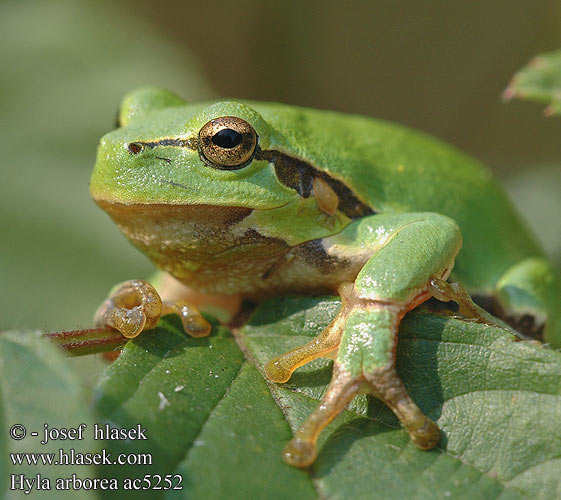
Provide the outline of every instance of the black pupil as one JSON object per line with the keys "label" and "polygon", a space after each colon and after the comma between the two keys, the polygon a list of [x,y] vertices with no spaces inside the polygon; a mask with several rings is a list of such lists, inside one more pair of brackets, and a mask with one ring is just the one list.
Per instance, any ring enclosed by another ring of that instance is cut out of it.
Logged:
{"label": "black pupil", "polygon": [[221,130],[212,136],[212,142],[216,145],[222,148],[230,149],[235,147],[239,145],[242,141],[242,135],[238,132],[232,129],[225,128]]}

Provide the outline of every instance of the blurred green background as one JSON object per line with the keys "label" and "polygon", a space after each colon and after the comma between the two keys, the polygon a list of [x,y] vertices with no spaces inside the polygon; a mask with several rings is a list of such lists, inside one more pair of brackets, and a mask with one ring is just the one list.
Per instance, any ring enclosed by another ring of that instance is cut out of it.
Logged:
{"label": "blurred green background", "polygon": [[498,0],[494,2],[345,1],[269,2],[251,0],[205,2],[139,1],[132,2],[5,0],[0,4],[1,177],[0,182],[0,327],[37,327],[52,331],[91,325],[91,315],[116,281],[147,276],[152,268],[148,261],[130,246],[89,198],[88,182],[99,137],[112,128],[121,95],[135,86],[150,84],[164,86],[191,100],[215,97],[245,97],[360,113],[395,121],[429,132],[483,160],[498,174],[553,259],[561,264],[561,119],[545,119],[536,104],[517,102],[503,103],[500,97],[512,74],[537,53],[561,47],[561,4],[557,1]]}

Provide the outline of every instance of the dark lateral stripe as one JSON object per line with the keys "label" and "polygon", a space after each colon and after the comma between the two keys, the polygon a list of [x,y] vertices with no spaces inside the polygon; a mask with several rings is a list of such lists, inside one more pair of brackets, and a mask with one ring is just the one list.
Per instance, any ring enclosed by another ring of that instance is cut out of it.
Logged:
{"label": "dark lateral stripe", "polygon": [[[276,150],[261,150],[258,146],[253,157],[257,160],[264,160],[273,164],[278,179],[286,186],[295,190],[305,198],[310,197],[312,190],[312,184],[315,177],[323,180],[331,187],[338,197],[339,201],[338,209],[351,219],[358,218],[375,213],[371,208],[356,197],[351,189],[342,182],[331,177],[326,173],[317,169],[305,161]],[[152,148],[159,146],[186,147],[191,150],[198,150],[197,140],[193,138],[165,138],[154,141],[137,141],[129,143],[129,150],[135,155],[145,148]],[[139,146],[139,151],[130,150],[133,145]]]}
{"label": "dark lateral stripe", "polygon": [[307,162],[276,150],[263,150],[257,149],[255,156],[256,160],[265,160],[273,164],[278,178],[284,185],[295,190],[302,196],[306,198],[311,195],[313,179],[317,177],[327,182],[339,198],[339,210],[352,219],[361,217],[375,213],[370,207],[359,200],[354,194],[351,189],[340,181],[331,177],[326,173],[315,168]]}
{"label": "dark lateral stripe", "polygon": [[185,147],[192,150],[197,150],[197,147],[194,140],[190,138],[185,139],[183,138],[167,138],[154,141],[145,142],[141,141],[135,141],[135,143],[144,147],[152,149],[157,146],[166,146],[181,147]]}
{"label": "dark lateral stripe", "polygon": [[347,258],[339,258],[329,255],[324,248],[322,239],[316,239],[298,245],[294,251],[296,254],[304,259],[306,263],[318,269],[322,274],[331,274],[348,267],[351,263]]}

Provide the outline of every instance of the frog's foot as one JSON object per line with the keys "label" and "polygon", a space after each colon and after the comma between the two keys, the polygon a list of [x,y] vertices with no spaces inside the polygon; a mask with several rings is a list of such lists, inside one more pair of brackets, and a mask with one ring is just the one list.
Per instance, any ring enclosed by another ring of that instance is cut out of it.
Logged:
{"label": "frog's foot", "polygon": [[95,314],[94,319],[96,325],[105,325],[114,328],[127,338],[133,338],[139,335],[142,331],[151,329],[156,326],[161,315],[173,312],[180,315],[185,331],[196,338],[210,334],[211,326],[202,317],[196,308],[187,302],[171,303],[163,303],[157,291],[148,282],[141,280],[130,280],[116,286],[112,291],[109,297],[99,308]]}
{"label": "frog's foot", "polygon": [[286,380],[294,368],[322,354],[337,352],[332,380],[319,406],[295,434],[284,455],[286,462],[302,468],[312,463],[316,455],[316,440],[322,429],[341,412],[356,394],[366,386],[366,390],[384,401],[394,412],[419,448],[428,449],[434,447],[440,439],[439,427],[423,414],[407,393],[395,370],[395,354],[399,324],[404,315],[430,297],[431,278],[446,279],[452,269],[455,256],[460,248],[461,238],[458,227],[451,219],[437,214],[424,213],[386,217],[385,228],[379,225],[373,233],[381,233],[384,238],[356,277],[355,283],[344,283],[339,289],[342,301],[342,307],[330,328],[310,344],[278,358],[267,365],[267,375],[274,380]]}
{"label": "frog's foot", "polygon": [[295,433],[293,438],[283,450],[283,459],[290,465],[303,468],[311,465],[317,457],[317,440],[320,433],[350,402],[358,392],[367,392],[379,398],[391,408],[409,434],[411,439],[416,446],[425,450],[430,449],[437,445],[441,437],[439,428],[434,422],[424,415],[410,397],[392,365],[367,374],[353,376],[336,361],[332,379],[319,405],[299,429]]}
{"label": "frog's foot", "polygon": [[112,291],[109,297],[99,308],[95,314],[94,319],[96,325],[106,325],[118,330],[124,337],[133,338],[137,336],[144,330],[150,329],[155,327],[160,316],[162,307],[162,302],[156,290],[148,282],[141,280],[130,280],[116,286]]}
{"label": "frog's foot", "polygon": [[555,347],[561,347],[561,277],[543,257],[536,257],[523,260],[506,271],[496,285],[495,292],[494,312],[518,330],[532,338],[541,338]]}
{"label": "frog's foot", "polygon": [[283,459],[290,465],[303,468],[312,464],[317,456],[316,442],[320,433],[347,405],[359,391],[362,381],[362,377],[353,377],[347,372],[342,369],[336,361],[332,379],[324,394],[320,404],[295,433],[293,438],[283,450]]}

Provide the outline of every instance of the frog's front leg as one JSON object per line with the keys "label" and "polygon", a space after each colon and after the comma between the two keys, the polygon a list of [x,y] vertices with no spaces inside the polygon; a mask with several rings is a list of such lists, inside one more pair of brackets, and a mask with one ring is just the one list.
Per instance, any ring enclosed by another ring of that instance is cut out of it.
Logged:
{"label": "frog's front leg", "polygon": [[180,316],[185,331],[193,337],[202,337],[210,334],[211,326],[202,316],[194,305],[185,301],[163,302],[155,288],[147,282],[142,280],[131,280],[122,283],[113,288],[108,299],[104,301],[95,314],[94,319],[97,326],[109,326],[119,331],[127,338],[133,338],[139,335],[142,331],[155,328],[161,315],[174,313]]}
{"label": "frog's front leg", "polygon": [[[305,345],[296,348],[286,353],[271,360],[265,365],[264,370],[266,375],[269,380],[279,383],[285,382],[289,380],[293,372],[299,367],[313,360],[321,357],[328,358],[335,358],[339,346],[344,325],[344,319],[341,315],[337,315],[337,317],[325,328],[321,334]],[[346,295],[343,291],[353,284],[344,283],[339,289],[344,308],[345,306]]]}
{"label": "frog's front leg", "polygon": [[294,437],[282,453],[286,462],[297,467],[306,467],[314,462],[317,454],[316,441],[322,429],[327,425],[345,408],[355,395],[361,392],[367,392],[384,401],[398,417],[417,446],[423,449],[433,448],[440,439],[439,429],[429,418],[424,415],[408,394],[401,380],[396,373],[394,355],[397,329],[401,314],[392,306],[361,301],[354,294],[354,286],[342,288],[343,293],[348,293],[347,304],[338,316],[339,320],[346,320],[342,333],[339,354],[335,360],[332,379],[318,407],[297,431]]}
{"label": "frog's front leg", "polygon": [[[341,286],[342,308],[330,326],[338,325],[338,345],[332,380],[318,407],[297,432],[285,450],[284,457],[287,462],[298,467],[306,467],[315,460],[317,438],[322,429],[343,410],[357,392],[369,392],[385,402],[394,412],[410,435],[413,442],[422,449],[434,448],[440,438],[440,432],[437,425],[424,415],[408,394],[395,369],[395,353],[399,323],[405,314],[431,296],[431,282],[433,278],[446,279],[453,266],[454,259],[461,245],[461,238],[458,226],[450,219],[435,213],[371,216],[356,223],[360,225],[330,241],[342,252],[352,247],[369,245],[373,254],[358,274],[354,285]],[[288,357],[280,356],[279,360],[290,361],[289,352]],[[318,346],[316,355],[326,346]],[[332,330],[331,341],[335,338]]]}

